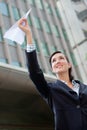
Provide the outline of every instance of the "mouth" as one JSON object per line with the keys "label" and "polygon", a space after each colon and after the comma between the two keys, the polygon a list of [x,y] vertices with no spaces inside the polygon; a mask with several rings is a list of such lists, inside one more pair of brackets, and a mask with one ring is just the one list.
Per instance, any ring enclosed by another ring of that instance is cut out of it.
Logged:
{"label": "mouth", "polygon": [[64,66],[61,65],[57,65],[56,68],[62,68]]}

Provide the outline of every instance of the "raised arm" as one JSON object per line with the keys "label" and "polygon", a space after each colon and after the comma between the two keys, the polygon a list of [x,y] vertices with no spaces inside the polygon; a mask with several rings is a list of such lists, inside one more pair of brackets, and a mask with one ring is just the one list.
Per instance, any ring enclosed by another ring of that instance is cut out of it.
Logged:
{"label": "raised arm", "polygon": [[32,34],[29,26],[28,23],[27,19],[23,18],[18,21],[18,25],[21,30],[25,32],[27,41],[27,44],[32,44]]}
{"label": "raised arm", "polygon": [[[41,95],[45,98],[48,98],[49,96],[49,88],[47,82],[44,77],[43,73],[39,66],[36,53],[36,52],[35,48],[33,51],[27,52],[26,50],[27,62],[28,66],[29,74],[32,80],[36,86]],[[32,42],[32,34],[30,28],[28,24],[28,21],[27,20],[23,18],[24,19],[19,20],[18,23],[19,28],[25,32],[27,41],[27,46],[30,47],[28,46],[32,47],[33,43]]]}

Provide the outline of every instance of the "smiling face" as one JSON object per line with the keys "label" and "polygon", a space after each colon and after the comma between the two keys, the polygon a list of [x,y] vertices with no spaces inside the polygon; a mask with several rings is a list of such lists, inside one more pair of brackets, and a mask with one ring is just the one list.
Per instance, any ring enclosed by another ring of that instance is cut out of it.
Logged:
{"label": "smiling face", "polygon": [[62,74],[66,72],[69,72],[69,68],[71,68],[71,65],[67,60],[64,54],[62,53],[57,53],[53,55],[51,59],[51,63],[52,71],[56,74]]}

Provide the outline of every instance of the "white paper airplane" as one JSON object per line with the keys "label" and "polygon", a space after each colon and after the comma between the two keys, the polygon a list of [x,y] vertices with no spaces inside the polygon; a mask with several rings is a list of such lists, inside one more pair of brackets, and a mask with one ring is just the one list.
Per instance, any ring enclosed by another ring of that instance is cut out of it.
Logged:
{"label": "white paper airplane", "polygon": [[[4,38],[17,42],[18,44],[22,44],[24,42],[25,34],[18,26],[16,21],[16,23],[4,34]],[[31,9],[29,9],[29,11],[21,18],[26,18],[26,20],[31,11]],[[24,23],[23,22],[23,24],[24,24]]]}

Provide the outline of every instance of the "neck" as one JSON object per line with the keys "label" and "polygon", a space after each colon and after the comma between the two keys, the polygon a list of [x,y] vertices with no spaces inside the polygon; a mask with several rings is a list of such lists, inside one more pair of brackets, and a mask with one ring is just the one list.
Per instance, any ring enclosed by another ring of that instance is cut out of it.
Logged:
{"label": "neck", "polygon": [[64,73],[62,74],[58,74],[57,77],[58,79],[65,82],[68,86],[68,87],[72,88],[73,86],[71,80],[70,82],[69,74],[68,73]]}
{"label": "neck", "polygon": [[64,81],[68,84],[69,83],[71,82],[69,77],[68,73],[60,73],[62,74],[58,74],[57,77],[59,80]]}

